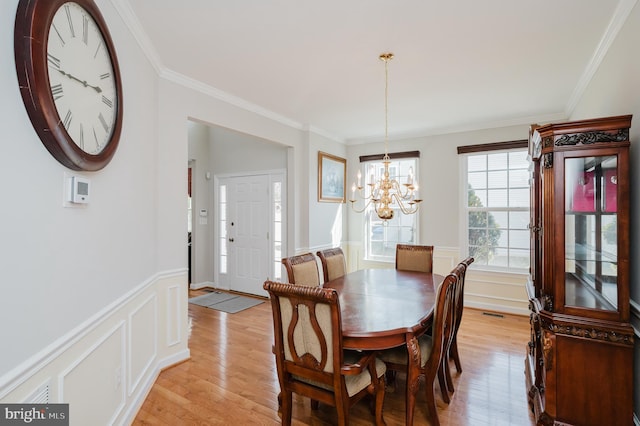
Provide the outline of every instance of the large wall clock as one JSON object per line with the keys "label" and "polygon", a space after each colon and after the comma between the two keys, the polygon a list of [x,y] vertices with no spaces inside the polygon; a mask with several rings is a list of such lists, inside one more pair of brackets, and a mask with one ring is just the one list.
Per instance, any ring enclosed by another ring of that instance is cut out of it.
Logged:
{"label": "large wall clock", "polygon": [[46,148],[60,163],[73,170],[97,171],[106,166],[112,158],[119,142],[123,114],[121,81],[116,53],[108,29],[100,12],[93,0],[20,0],[15,21],[14,40],[16,67],[21,94],[32,124]]}

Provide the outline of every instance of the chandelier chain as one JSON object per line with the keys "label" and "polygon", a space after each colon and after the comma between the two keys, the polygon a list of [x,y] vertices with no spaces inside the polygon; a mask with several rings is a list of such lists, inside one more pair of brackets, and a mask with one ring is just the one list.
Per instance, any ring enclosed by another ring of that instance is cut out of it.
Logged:
{"label": "chandelier chain", "polygon": [[380,59],[384,61],[385,65],[385,91],[384,95],[385,99],[384,107],[385,119],[385,138],[384,142],[385,146],[385,159],[388,159],[388,65],[389,61],[393,58],[393,54],[388,53],[380,55]]}

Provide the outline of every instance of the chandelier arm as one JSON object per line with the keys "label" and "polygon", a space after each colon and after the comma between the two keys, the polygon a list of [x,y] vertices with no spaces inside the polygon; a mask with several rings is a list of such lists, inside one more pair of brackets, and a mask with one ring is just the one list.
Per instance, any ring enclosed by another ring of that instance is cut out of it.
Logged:
{"label": "chandelier arm", "polygon": [[365,204],[362,209],[357,209],[355,206],[356,200],[350,200],[350,201],[352,204],[352,209],[357,213],[361,213],[365,211],[369,206],[372,202],[372,201],[370,198]]}
{"label": "chandelier arm", "polygon": [[[406,203],[403,199],[398,196],[398,194],[392,194],[392,199],[394,199],[394,202],[397,203],[402,213],[407,215],[416,213],[418,209],[418,202],[414,201],[415,200],[410,200]],[[405,204],[409,204],[410,207],[406,207],[408,206]]]}

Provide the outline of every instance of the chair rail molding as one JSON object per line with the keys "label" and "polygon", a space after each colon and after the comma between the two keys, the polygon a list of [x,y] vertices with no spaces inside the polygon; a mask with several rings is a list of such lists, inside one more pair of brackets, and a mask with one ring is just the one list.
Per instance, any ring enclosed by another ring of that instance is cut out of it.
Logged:
{"label": "chair rail molding", "polygon": [[[80,423],[89,424],[81,420],[101,419],[110,424],[129,424],[135,417],[161,370],[176,363],[189,359],[188,338],[188,301],[187,268],[157,272],[44,348],[0,378],[0,402],[32,403],[35,396],[46,390],[48,403],[69,403],[74,405],[74,418]],[[94,372],[105,380],[93,381]]]}

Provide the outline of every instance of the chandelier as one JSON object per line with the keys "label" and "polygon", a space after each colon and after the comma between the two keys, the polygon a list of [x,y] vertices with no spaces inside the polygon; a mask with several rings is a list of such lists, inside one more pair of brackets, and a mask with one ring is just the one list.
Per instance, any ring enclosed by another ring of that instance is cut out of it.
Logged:
{"label": "chandelier", "polygon": [[[381,178],[375,182],[375,174],[371,173],[367,182],[368,190],[365,194],[365,188],[362,184],[362,174],[358,170],[356,182],[352,184],[352,196],[350,200],[353,209],[359,213],[363,212],[369,205],[373,205],[377,216],[385,222],[393,218],[394,214],[393,205],[397,204],[403,214],[413,214],[417,212],[421,201],[417,195],[418,186],[413,181],[413,171],[410,167],[406,183],[401,184],[395,179],[390,179],[389,167],[390,159],[388,152],[388,63],[393,57],[393,53],[383,53],[378,58],[385,63],[385,136],[384,143],[385,150],[383,158],[384,170]],[[365,205],[360,209],[356,208],[357,196]]]}

